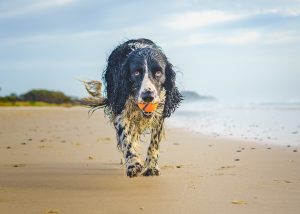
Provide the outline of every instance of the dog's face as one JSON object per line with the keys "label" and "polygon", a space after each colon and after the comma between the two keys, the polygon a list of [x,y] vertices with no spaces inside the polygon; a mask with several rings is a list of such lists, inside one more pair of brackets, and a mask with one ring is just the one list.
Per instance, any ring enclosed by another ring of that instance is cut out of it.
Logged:
{"label": "dog's face", "polygon": [[[140,102],[149,103],[155,103],[159,102],[159,96],[160,94],[166,79],[166,75],[165,71],[167,64],[167,60],[163,53],[156,49],[148,48],[144,48],[142,49],[138,49],[134,51],[129,55],[127,60],[127,64],[129,71],[129,75],[130,81],[132,85],[132,95],[137,103],[142,103]],[[151,115],[151,113],[143,112],[147,116]]]}

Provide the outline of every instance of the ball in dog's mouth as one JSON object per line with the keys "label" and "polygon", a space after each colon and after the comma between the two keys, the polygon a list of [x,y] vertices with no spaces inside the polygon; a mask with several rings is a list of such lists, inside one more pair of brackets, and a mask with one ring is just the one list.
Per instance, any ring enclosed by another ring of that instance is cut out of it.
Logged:
{"label": "ball in dog's mouth", "polygon": [[143,114],[148,117],[151,116],[156,109],[158,105],[158,103],[152,103],[140,102],[139,104],[138,102],[138,107],[142,110]]}

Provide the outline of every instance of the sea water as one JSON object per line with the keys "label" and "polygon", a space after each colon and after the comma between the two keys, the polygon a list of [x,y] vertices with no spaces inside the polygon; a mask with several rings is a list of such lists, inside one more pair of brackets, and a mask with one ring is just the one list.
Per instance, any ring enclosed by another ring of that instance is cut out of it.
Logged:
{"label": "sea water", "polygon": [[173,116],[167,121],[168,126],[187,129],[194,132],[217,137],[222,137],[240,139],[267,144],[274,144],[300,146],[300,104],[290,103],[280,103],[236,105],[224,104],[216,102],[205,102],[189,102],[183,103]]}

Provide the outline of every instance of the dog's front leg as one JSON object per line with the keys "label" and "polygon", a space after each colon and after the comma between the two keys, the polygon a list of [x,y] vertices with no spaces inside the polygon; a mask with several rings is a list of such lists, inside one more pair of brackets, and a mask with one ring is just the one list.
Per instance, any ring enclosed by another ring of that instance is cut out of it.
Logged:
{"label": "dog's front leg", "polygon": [[144,176],[155,176],[160,175],[160,171],[158,165],[159,149],[159,145],[163,135],[163,123],[162,121],[157,129],[152,129],[151,137],[151,141],[147,152],[147,156],[145,164],[146,168],[146,169],[143,173]]}
{"label": "dog's front leg", "polygon": [[115,127],[117,132],[118,148],[122,151],[125,162],[127,176],[132,177],[134,177],[138,175],[143,170],[143,166],[142,162],[137,153],[136,148],[137,140],[134,134],[129,130],[129,126],[125,124],[124,126],[120,121],[115,122]]}

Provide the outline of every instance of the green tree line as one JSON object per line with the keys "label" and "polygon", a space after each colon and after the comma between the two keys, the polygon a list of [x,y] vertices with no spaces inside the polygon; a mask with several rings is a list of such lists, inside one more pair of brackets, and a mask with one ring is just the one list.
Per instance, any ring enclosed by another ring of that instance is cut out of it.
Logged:
{"label": "green tree line", "polygon": [[58,91],[53,91],[41,89],[39,90],[34,89],[20,95],[13,93],[7,96],[1,97],[0,95],[0,101],[5,102],[15,102],[19,101],[36,102],[43,102],[56,104],[73,103],[77,103],[78,101],[77,99],[66,95],[62,92]]}

